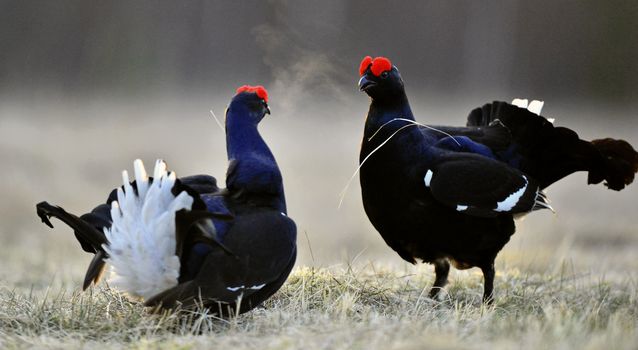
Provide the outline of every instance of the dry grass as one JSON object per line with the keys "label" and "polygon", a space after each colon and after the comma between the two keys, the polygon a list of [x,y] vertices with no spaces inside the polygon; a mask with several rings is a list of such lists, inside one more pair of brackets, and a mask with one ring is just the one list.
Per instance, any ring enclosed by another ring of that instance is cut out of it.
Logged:
{"label": "dry grass", "polygon": [[426,297],[432,275],[426,269],[407,275],[395,269],[384,269],[370,264],[359,268],[297,268],[280,292],[259,309],[229,320],[221,320],[207,314],[205,310],[191,313],[154,315],[149,313],[139,304],[130,302],[105,286],[85,293],[51,290],[35,293],[23,290],[11,290],[5,287],[0,292],[0,343],[3,348],[44,347],[82,348],[96,346],[112,348],[194,348],[204,345],[211,348],[326,349],[445,348],[517,348],[530,349],[545,348],[632,349],[638,340],[638,290],[635,278],[613,283],[567,272],[557,275],[522,274],[512,270],[498,275],[496,282],[498,295],[496,304],[487,308],[480,303],[480,278],[477,273],[454,279],[442,301],[433,301]]}

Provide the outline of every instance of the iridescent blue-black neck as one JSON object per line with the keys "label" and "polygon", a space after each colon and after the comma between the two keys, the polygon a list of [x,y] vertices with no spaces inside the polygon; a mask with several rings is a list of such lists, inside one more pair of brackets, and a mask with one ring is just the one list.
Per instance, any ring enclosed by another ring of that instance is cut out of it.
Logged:
{"label": "iridescent blue-black neck", "polygon": [[[391,144],[403,142],[400,140],[418,140],[423,139],[418,127],[414,126],[406,126],[412,124],[408,121],[402,120],[394,120],[399,118],[414,121],[415,119],[409,104],[407,97],[403,91],[401,91],[390,98],[373,98],[371,102],[364,129],[364,137],[360,157],[360,162],[382,143],[390,138],[389,143],[383,146],[385,148],[392,148]],[[392,136],[396,131],[396,135]]]}
{"label": "iridescent blue-black neck", "polygon": [[[402,118],[411,120],[415,120],[406,95],[402,94],[391,99],[379,100],[381,99],[373,99],[370,106],[365,126],[365,132],[372,134],[380,127],[395,118]],[[403,125],[406,123],[404,122],[393,125],[387,125],[383,128],[391,127],[396,128],[396,125]]]}
{"label": "iridescent blue-black neck", "polygon": [[286,214],[286,206],[282,178],[279,168],[271,151],[258,131],[258,124],[265,115],[265,109],[245,96],[238,95],[232,101],[227,111],[226,118],[226,142],[228,158],[230,162],[230,166],[226,181],[227,187],[231,192],[240,193],[242,197],[259,205],[270,206]]}
{"label": "iridescent blue-black neck", "polygon": [[228,159],[242,159],[253,155],[257,155],[275,161],[274,157],[258,130],[258,124],[264,116],[259,116],[259,111],[252,111],[248,106],[238,103],[230,106],[227,112],[226,123],[226,140]]}

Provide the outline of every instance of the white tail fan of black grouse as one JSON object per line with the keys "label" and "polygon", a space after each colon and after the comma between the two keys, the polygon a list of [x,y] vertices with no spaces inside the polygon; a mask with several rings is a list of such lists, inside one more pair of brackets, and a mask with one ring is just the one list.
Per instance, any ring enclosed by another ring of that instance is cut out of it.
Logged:
{"label": "white tail fan of black grouse", "polygon": [[367,56],[361,62],[359,88],[371,97],[360,154],[360,178],[364,208],[371,222],[389,246],[408,262],[416,263],[417,259],[434,264],[436,277],[429,296],[435,297],[447,282],[450,262],[458,269],[480,267],[484,276],[484,302],[491,302],[493,298],[494,259],[515,231],[514,217],[539,209],[551,209],[543,190],[564,177],[578,171],[588,171],[588,184],[604,183],[608,188],[619,191],[631,183],[638,168],[638,154],[627,141],[608,138],[589,141],[581,140],[576,132],[564,127],[555,127],[551,121],[539,115],[543,104],[539,101],[516,100],[512,103],[492,102],[474,110],[469,114],[466,127],[428,126],[415,122],[404,88],[404,83],[397,68],[387,58]]}
{"label": "white tail fan of black grouse", "polygon": [[212,312],[225,316],[248,311],[257,306],[277,291],[288,277],[296,258],[296,225],[287,215],[282,177],[273,155],[258,131],[258,125],[268,111],[266,90],[262,87],[242,86],[232,100],[226,112],[226,140],[229,163],[225,189],[218,188],[216,179],[206,174],[177,178],[174,172],[168,172],[163,161],[157,161],[152,178],[148,176],[141,160],[134,163],[135,181],[130,182],[127,172],[123,173],[123,186],[112,191],[106,203],[79,217],[45,202],[37,203],[37,213],[45,224],[52,227],[49,217],[56,217],[71,227],[84,250],[95,255],[86,272],[83,289],[99,281],[106,264],[110,265],[110,283],[131,297],[143,300],[147,306],[166,308],[191,308],[199,305],[210,308]]}

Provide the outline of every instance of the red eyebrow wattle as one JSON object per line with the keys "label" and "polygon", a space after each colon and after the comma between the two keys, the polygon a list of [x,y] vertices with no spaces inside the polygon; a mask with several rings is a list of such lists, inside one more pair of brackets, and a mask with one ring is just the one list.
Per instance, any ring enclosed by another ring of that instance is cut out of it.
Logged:
{"label": "red eyebrow wattle", "polygon": [[370,55],[363,58],[360,64],[359,71],[360,75],[363,75],[369,66],[373,75],[380,76],[384,71],[388,71],[392,69],[392,63],[388,58],[384,57],[377,57],[373,59]]}
{"label": "red eyebrow wattle", "polygon": [[376,76],[380,76],[383,72],[388,71],[392,69],[392,65],[390,60],[388,58],[382,57],[376,57],[372,62],[371,72]]}
{"label": "red eyebrow wattle", "polygon": [[360,75],[363,75],[372,62],[372,58],[371,56],[367,56],[365,57],[364,57],[360,64],[359,71]]}
{"label": "red eyebrow wattle", "polygon": [[237,95],[238,94],[244,92],[249,92],[256,93],[258,97],[262,99],[266,102],[268,102],[268,94],[267,90],[261,85],[255,86],[248,85],[244,85],[240,87],[236,90]]}

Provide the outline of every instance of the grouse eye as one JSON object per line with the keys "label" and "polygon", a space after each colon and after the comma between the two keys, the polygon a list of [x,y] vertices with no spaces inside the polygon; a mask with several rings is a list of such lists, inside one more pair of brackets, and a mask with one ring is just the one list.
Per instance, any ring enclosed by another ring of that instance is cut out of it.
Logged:
{"label": "grouse eye", "polygon": [[388,77],[389,74],[388,71],[385,71],[381,73],[381,78],[385,78],[384,79]]}

